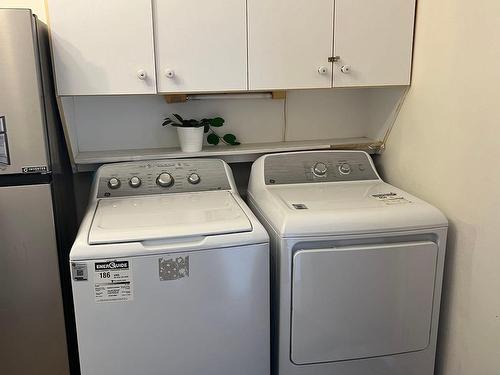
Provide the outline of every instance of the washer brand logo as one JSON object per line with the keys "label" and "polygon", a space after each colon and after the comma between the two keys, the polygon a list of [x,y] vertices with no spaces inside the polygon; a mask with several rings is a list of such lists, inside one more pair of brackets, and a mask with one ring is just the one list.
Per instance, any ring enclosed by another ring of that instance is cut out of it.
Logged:
{"label": "washer brand logo", "polygon": [[95,263],[95,271],[107,270],[120,269],[128,269],[129,267],[129,262],[127,261],[108,261],[110,262],[105,262]]}

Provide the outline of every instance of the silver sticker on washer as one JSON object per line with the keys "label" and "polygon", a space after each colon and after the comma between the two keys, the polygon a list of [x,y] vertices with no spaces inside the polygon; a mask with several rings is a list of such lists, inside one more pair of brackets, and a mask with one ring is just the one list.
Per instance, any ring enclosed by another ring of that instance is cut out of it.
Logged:
{"label": "silver sticker on washer", "polygon": [[159,258],[159,276],[161,281],[169,281],[181,279],[189,276],[189,256],[182,257],[182,256],[171,258]]}
{"label": "silver sticker on washer", "polygon": [[87,281],[88,279],[88,272],[87,265],[86,263],[82,263],[72,262],[71,265],[72,276],[74,281]]}

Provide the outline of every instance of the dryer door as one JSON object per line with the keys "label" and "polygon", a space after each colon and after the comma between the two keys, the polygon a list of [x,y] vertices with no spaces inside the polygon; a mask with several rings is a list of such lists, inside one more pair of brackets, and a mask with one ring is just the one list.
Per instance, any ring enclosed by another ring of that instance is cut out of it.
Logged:
{"label": "dryer door", "polygon": [[347,360],[380,356],[421,350],[427,347],[429,340],[438,247],[434,242],[423,242],[354,246],[327,249],[299,250],[293,256],[291,359],[296,364],[307,364]]}

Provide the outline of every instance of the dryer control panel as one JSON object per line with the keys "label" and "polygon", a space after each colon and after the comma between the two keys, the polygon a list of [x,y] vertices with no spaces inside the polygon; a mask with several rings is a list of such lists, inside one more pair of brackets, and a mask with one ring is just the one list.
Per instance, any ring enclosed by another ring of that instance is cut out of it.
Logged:
{"label": "dryer control panel", "polygon": [[270,155],[266,157],[264,164],[265,185],[270,185],[304,183],[331,182],[373,180],[378,180],[379,178],[371,162],[370,157],[367,153],[359,151],[324,151],[322,152],[304,152],[298,153]]}
{"label": "dryer control panel", "polygon": [[117,197],[174,193],[221,190],[229,190],[231,187],[224,164],[221,160],[213,159],[185,159],[181,160],[166,160],[113,164],[102,166],[97,173],[97,198]]}

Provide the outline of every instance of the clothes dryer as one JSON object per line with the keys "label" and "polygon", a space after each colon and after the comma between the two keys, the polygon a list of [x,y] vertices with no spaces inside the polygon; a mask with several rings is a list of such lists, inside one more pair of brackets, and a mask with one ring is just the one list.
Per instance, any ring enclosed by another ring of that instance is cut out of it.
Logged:
{"label": "clothes dryer", "polygon": [[318,151],[274,154],[261,157],[253,164],[248,192],[249,203],[271,236],[273,329],[273,370],[280,375],[433,375],[447,229],[447,220],[440,211],[429,204],[381,180],[369,155],[360,151]]}

